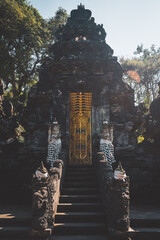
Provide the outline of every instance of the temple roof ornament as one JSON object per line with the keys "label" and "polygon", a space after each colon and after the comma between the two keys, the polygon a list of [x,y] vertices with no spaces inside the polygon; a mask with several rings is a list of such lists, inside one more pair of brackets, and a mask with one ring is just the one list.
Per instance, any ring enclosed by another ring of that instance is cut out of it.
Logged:
{"label": "temple roof ornament", "polygon": [[55,116],[53,123],[54,125],[58,125],[58,122]]}
{"label": "temple roof ornament", "polygon": [[80,61],[87,61],[92,59],[96,64],[96,59],[105,61],[109,58],[113,56],[113,51],[110,46],[106,43],[105,39],[106,37],[106,33],[103,27],[103,24],[95,24],[95,20],[92,16],[92,12],[88,9],[85,9],[84,5],[80,4],[77,8],[71,11],[70,16],[67,20],[66,25],[60,25],[55,34],[56,38],[55,42],[51,48],[51,58],[57,61],[61,60],[63,61],[67,60],[67,62],[71,60]]}
{"label": "temple roof ornament", "polygon": [[76,7],[79,8],[75,10],[75,9],[71,11],[71,18],[75,20],[76,21],[82,21],[89,20],[91,16],[91,14],[92,14],[90,10],[86,9],[85,10],[85,6],[81,4]]}
{"label": "temple roof ornament", "polygon": [[67,41],[71,39],[79,40],[76,38],[79,37],[87,37],[83,40],[91,39],[89,40],[100,41],[104,41],[106,36],[106,33],[104,29],[102,24],[100,25],[99,23],[98,25],[94,22],[94,18],[92,16],[91,18],[92,13],[90,10],[86,9],[85,9],[84,5],[79,5],[77,9],[72,10],[70,16],[67,20],[67,21],[66,25],[60,25],[60,26],[56,33],[56,37],[58,41],[62,41],[63,40]]}

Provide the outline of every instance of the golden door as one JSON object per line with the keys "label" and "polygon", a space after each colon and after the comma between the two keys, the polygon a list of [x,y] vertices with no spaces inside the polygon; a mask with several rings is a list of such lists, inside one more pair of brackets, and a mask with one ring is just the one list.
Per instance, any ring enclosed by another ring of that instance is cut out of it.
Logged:
{"label": "golden door", "polygon": [[92,93],[85,93],[78,92],[74,93],[70,93],[70,148],[69,163],[72,164],[92,164],[92,151],[91,140],[92,142],[91,133],[91,115],[92,97]]}

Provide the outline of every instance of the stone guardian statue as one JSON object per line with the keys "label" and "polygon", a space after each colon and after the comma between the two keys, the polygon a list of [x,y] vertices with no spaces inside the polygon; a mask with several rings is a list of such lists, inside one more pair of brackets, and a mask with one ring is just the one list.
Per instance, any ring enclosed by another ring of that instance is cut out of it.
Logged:
{"label": "stone guardian statue", "polygon": [[113,128],[107,121],[103,121],[102,129],[102,133],[100,139],[100,151],[103,152],[104,152],[106,161],[108,161],[109,164],[112,168],[112,164],[116,162],[114,156],[114,145],[112,144],[113,138]]}
{"label": "stone guardian statue", "polygon": [[60,136],[60,127],[56,119],[56,117],[54,121],[49,127],[48,134],[48,150],[47,163],[49,163],[50,167],[54,167],[53,166],[54,161],[58,159],[59,156],[59,152],[60,154],[62,148],[62,144]]}

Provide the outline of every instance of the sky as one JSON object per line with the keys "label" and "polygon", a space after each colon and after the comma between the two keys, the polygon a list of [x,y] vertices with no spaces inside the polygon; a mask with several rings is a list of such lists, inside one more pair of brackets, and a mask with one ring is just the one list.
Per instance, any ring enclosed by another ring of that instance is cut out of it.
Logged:
{"label": "sky", "polygon": [[92,12],[92,17],[94,17],[97,24],[102,24],[107,34],[106,41],[114,51],[114,56],[129,58],[133,57],[133,53],[136,49],[138,45],[143,44],[145,48],[150,48],[153,43],[157,48],[160,47],[160,0],[29,0],[30,4],[31,4],[38,10],[42,17],[46,19],[54,16],[59,7],[66,9],[68,14],[70,14],[71,10],[76,9],[78,4],[82,3],[86,9],[90,9]]}

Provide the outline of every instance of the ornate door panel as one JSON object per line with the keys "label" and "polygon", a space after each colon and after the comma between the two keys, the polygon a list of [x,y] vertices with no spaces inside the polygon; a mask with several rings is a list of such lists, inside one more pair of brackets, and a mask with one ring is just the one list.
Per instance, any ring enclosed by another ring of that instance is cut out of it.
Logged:
{"label": "ornate door panel", "polygon": [[91,140],[92,142],[91,133],[91,115],[92,97],[92,93],[83,93],[80,92],[76,93],[70,93],[70,164],[92,164],[92,151]]}

